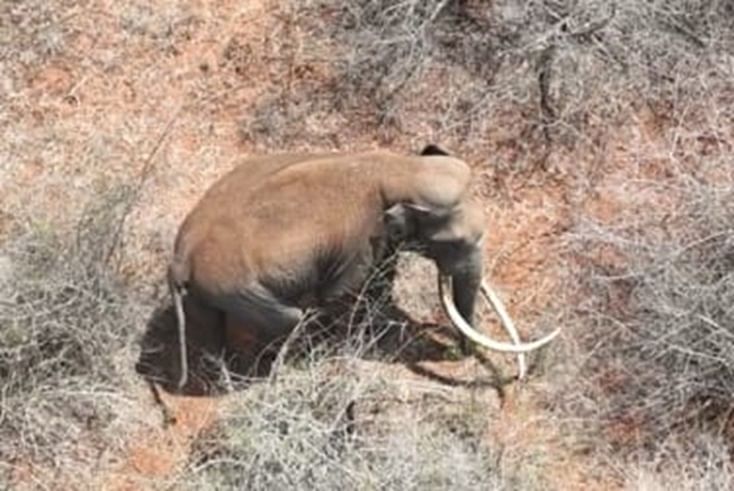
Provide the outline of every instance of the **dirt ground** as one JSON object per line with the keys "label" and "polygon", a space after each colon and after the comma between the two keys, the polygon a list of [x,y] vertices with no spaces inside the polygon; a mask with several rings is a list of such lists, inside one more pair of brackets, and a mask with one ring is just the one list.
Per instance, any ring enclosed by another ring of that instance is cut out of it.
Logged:
{"label": "dirt ground", "polygon": [[[63,20],[74,27],[66,31],[64,49],[46,56],[42,62],[25,65],[23,85],[14,87],[15,99],[6,102],[16,120],[4,123],[15,135],[2,149],[15,156],[0,171],[0,193],[4,198],[1,221],[25,220],[27,210],[42,208],[63,223],[69,212],[87,194],[101,192],[109,183],[134,179],[140,183],[140,194],[126,224],[126,259],[123,272],[145,294],[161,296],[163,272],[178,224],[210,183],[230,169],[241,158],[259,150],[241,138],[242,108],[267,93],[273,82],[266,63],[243,47],[269,49],[275,1],[215,1],[159,2],[155,11],[144,2],[96,0],[79,7],[71,6]],[[615,214],[615,197],[599,193],[609,184],[623,178],[652,178],[661,171],[654,158],[647,162],[639,154],[658,155],[655,117],[645,114],[621,133],[597,182],[583,185],[563,172],[574,163],[559,161],[556,178],[536,181],[533,176],[489,172],[485,162],[470,160],[477,174],[476,193],[483,199],[487,214],[486,271],[526,338],[539,336],[526,326],[551,326],[555,320],[548,313],[561,288],[563,237],[573,214],[582,209],[603,220]],[[172,476],[185,463],[192,444],[215,420],[227,397],[162,394],[177,423],[152,433],[145,428],[120,460],[117,470],[101,479],[104,489],[146,489]],[[545,410],[535,395],[545,382],[542,373],[523,385],[508,385],[501,391],[487,388],[481,396],[487,402],[488,438],[506,445],[531,445],[541,441],[551,449],[560,436],[547,423]],[[397,288],[400,301],[418,322],[445,322],[435,300],[433,275],[420,265],[402,273]],[[602,481],[578,458],[559,450],[549,471],[558,489],[613,489],[614,485]],[[422,368],[447,379],[469,379],[485,370],[471,360],[419,362]],[[340,143],[339,150],[383,147],[377,135],[350,132],[355,138]],[[488,309],[481,315],[487,330],[502,338],[502,332]],[[506,375],[515,370],[513,358],[496,356],[493,360]],[[396,139],[389,148],[398,151],[416,151],[416,142]],[[407,368],[383,367],[387,376],[420,377]],[[458,384],[445,386],[460,401],[469,396],[470,390]],[[422,299],[408,298],[415,290],[421,290]],[[151,397],[143,387],[139,389],[140,398]],[[18,468],[17,479],[23,481],[24,469]]]}

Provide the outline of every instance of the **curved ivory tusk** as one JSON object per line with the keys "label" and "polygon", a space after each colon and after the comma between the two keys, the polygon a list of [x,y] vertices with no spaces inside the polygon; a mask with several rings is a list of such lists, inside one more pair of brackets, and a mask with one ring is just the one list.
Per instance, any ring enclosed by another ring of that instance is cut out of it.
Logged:
{"label": "curved ivory tusk", "polygon": [[[522,343],[519,333],[499,297],[487,282],[482,279],[481,288],[481,292],[496,313],[500,320],[501,324],[511,338],[515,345],[521,345]],[[527,366],[524,353],[517,353],[518,367],[518,379],[522,380],[526,377],[527,371]]]}
{"label": "curved ivory tusk", "polygon": [[496,351],[510,353],[522,353],[532,351],[541,347],[548,343],[560,333],[560,329],[557,329],[548,335],[538,340],[529,343],[513,344],[496,341],[474,330],[462,316],[459,312],[450,296],[451,292],[451,281],[450,277],[443,275],[439,275],[439,290],[443,305],[449,317],[454,325],[466,336],[472,341],[489,349]]}

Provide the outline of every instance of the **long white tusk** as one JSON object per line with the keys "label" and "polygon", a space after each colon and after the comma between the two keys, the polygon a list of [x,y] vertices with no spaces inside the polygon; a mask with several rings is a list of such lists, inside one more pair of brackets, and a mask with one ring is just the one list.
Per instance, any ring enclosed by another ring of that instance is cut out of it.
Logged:
{"label": "long white tusk", "polygon": [[458,311],[451,297],[451,278],[445,275],[439,275],[439,290],[443,305],[449,317],[454,325],[466,336],[472,341],[489,349],[496,351],[510,353],[522,353],[532,351],[545,345],[555,338],[560,333],[560,329],[557,329],[548,335],[538,340],[529,343],[513,344],[495,341],[473,329]]}
{"label": "long white tusk", "polygon": [[[482,279],[481,288],[481,292],[498,316],[503,327],[507,332],[509,336],[516,345],[521,345],[522,343],[519,333],[499,297],[487,282]],[[524,353],[517,353],[518,367],[518,379],[522,380],[526,377],[527,371],[526,359]]]}

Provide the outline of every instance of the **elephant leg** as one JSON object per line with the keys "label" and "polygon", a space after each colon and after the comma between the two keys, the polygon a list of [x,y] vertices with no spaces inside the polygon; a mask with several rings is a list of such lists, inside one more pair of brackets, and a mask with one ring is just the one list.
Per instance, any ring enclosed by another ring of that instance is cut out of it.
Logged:
{"label": "elephant leg", "polygon": [[268,290],[262,289],[250,289],[243,293],[221,296],[216,299],[217,306],[226,312],[228,317],[227,329],[244,329],[251,330],[251,333],[243,333],[239,335],[230,332],[229,337],[253,339],[258,346],[264,347],[277,340],[287,336],[303,317],[303,312],[300,308],[285,304],[273,296]]}

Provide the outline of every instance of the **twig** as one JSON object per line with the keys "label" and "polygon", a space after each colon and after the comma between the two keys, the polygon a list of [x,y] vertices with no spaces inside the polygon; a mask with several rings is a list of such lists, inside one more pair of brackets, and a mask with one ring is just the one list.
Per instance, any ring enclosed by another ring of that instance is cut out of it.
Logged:
{"label": "twig", "polygon": [[153,148],[144,161],[137,183],[133,190],[132,194],[128,200],[120,218],[112,239],[111,244],[103,263],[107,267],[112,256],[117,249],[121,239],[124,226],[127,219],[142,193],[142,189],[154,168],[154,158],[158,152],[167,136],[169,135],[184,106],[181,104],[168,121],[163,131],[157,140]]}

